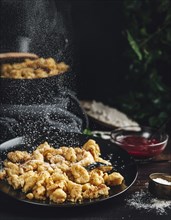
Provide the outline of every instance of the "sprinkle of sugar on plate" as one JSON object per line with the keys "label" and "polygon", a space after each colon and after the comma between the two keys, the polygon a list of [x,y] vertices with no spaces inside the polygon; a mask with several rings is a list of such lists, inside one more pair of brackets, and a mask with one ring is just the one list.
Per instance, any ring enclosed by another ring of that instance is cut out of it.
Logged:
{"label": "sprinkle of sugar on plate", "polygon": [[171,209],[171,201],[169,200],[164,200],[158,199],[154,197],[147,191],[140,190],[142,191],[136,191],[131,197],[126,199],[126,205],[135,209],[140,210],[146,210],[146,212],[150,212],[155,211],[157,215],[167,215],[167,210],[170,209]]}

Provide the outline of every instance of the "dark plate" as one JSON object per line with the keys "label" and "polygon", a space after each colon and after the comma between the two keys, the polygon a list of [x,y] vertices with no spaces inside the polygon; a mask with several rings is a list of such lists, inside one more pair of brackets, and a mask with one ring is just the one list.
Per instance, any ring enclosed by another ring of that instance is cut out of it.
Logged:
{"label": "dark plate", "polygon": [[66,202],[61,204],[57,204],[49,201],[29,200],[26,198],[24,193],[19,190],[15,190],[5,181],[0,181],[0,191],[14,198],[23,202],[30,203],[37,205],[49,206],[60,207],[72,207],[76,206],[89,205],[95,203],[104,201],[112,198],[118,196],[126,191],[133,184],[137,177],[137,167],[135,163],[133,158],[125,151],[113,143],[108,140],[105,140],[80,134],[73,134],[69,133],[61,134],[55,133],[54,135],[50,134],[46,137],[40,137],[35,141],[34,141],[27,137],[20,137],[7,141],[0,145],[0,150],[1,168],[2,166],[2,162],[6,157],[7,151],[13,151],[17,149],[23,149],[28,151],[32,151],[36,146],[46,140],[54,147],[58,147],[62,145],[71,146],[82,146],[87,140],[91,138],[95,140],[99,145],[101,150],[102,158],[106,159],[110,159],[110,160],[114,167],[116,171],[120,172],[124,176],[125,182],[120,186],[115,187],[111,187],[110,193],[108,197],[101,197],[97,199],[90,200],[86,200],[80,203],[76,203]]}

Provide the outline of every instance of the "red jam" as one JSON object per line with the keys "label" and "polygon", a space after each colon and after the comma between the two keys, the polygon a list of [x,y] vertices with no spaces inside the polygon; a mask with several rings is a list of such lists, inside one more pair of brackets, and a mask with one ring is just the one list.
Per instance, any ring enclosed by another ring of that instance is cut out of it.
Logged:
{"label": "red jam", "polygon": [[157,155],[161,153],[163,150],[165,146],[165,143],[162,142],[160,145],[160,142],[156,139],[150,139],[144,138],[146,137],[127,135],[129,136],[121,136],[117,137],[117,142],[119,142],[120,146],[124,149],[130,154],[137,158],[149,158]]}

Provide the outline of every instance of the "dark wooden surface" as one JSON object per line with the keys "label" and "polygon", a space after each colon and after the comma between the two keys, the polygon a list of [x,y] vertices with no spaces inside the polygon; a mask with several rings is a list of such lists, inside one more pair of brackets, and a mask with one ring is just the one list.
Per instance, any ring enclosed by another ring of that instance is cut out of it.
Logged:
{"label": "dark wooden surface", "polygon": [[141,190],[148,190],[147,186],[148,182],[148,178],[151,173],[156,172],[164,172],[171,173],[171,162],[162,160],[171,159],[170,149],[171,145],[169,142],[166,148],[162,155],[158,156],[155,160],[149,163],[143,164],[138,164],[138,176],[135,182],[127,191],[120,195],[114,198],[95,204],[88,206],[77,207],[59,208],[40,206],[33,205],[20,202],[8,197],[7,195],[0,193],[0,220],[41,220],[47,219],[50,220],[60,219],[91,220],[108,220],[147,219],[170,219],[171,215],[171,209],[167,209],[167,213],[161,215],[157,214],[155,210],[148,212],[145,210],[138,210],[134,208],[127,205],[127,198],[130,198],[136,192]]}

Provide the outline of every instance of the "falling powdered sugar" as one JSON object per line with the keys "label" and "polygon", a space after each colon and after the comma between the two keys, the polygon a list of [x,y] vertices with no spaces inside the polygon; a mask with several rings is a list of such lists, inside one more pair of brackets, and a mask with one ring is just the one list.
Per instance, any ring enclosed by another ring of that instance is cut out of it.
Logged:
{"label": "falling powdered sugar", "polygon": [[134,193],[130,198],[126,199],[126,203],[128,207],[129,206],[138,210],[143,210],[143,209],[149,212],[155,211],[156,213],[156,214],[160,215],[167,214],[167,210],[170,209],[171,209],[171,201],[167,200],[163,200],[152,197],[152,196],[148,191],[144,191],[142,190]]}

